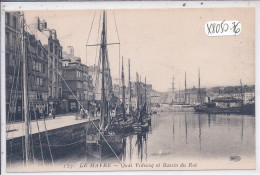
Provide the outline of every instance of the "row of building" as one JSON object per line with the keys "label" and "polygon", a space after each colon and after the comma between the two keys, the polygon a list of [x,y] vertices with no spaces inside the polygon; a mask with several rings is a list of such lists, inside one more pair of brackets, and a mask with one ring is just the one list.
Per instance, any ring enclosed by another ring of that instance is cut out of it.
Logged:
{"label": "row of building", "polygon": [[255,87],[254,85],[248,86],[249,85],[244,85],[241,90],[241,86],[233,86],[206,88],[196,88],[194,87],[190,89],[175,91],[174,93],[172,92],[163,93],[157,92],[152,92],[154,93],[153,97],[154,97],[152,102],[154,103],[158,103],[179,104],[187,104],[194,105],[211,101],[212,100],[221,98],[225,98],[229,97],[233,99],[242,100],[244,104],[253,103],[255,102]]}
{"label": "row of building", "polygon": [[[36,18],[33,24],[29,26],[25,25],[24,41],[26,50],[27,68],[27,81],[29,105],[31,109],[37,108],[41,111],[48,111],[53,108],[57,113],[78,111],[81,104],[84,108],[88,108],[90,102],[94,99],[92,78],[89,72],[89,67],[82,63],[80,58],[74,56],[74,50],[72,46],[67,47],[66,51],[64,51],[57,36],[56,30],[47,28],[47,22],[38,18]],[[21,116],[23,108],[22,100],[23,96],[22,90],[23,90],[22,84],[23,80],[22,75],[23,71],[22,70],[23,67],[21,47],[21,14],[18,12],[5,12],[5,31],[6,51],[5,55],[6,69],[6,107],[8,115],[13,114],[17,114]]]}
{"label": "row of building", "polygon": [[[47,113],[54,108],[57,114],[61,113],[74,112],[79,111],[81,107],[90,110],[94,106],[98,106],[97,102],[101,99],[100,95],[101,87],[99,89],[101,79],[95,80],[100,71],[97,66],[88,66],[82,63],[81,58],[74,56],[74,47],[68,46],[64,49],[59,40],[55,29],[48,28],[47,21],[36,18],[31,25],[24,25],[25,33],[24,37],[26,53],[27,69],[28,79],[27,77],[28,90],[29,106],[31,110],[39,109],[39,110]],[[17,117],[21,117],[23,109],[23,92],[22,64],[23,66],[21,47],[21,26],[21,14],[18,12],[5,12],[6,21],[5,29],[6,53],[6,107],[9,118],[13,113]],[[126,87],[126,102],[129,102],[131,88],[131,92],[133,106],[135,107],[137,91],[136,93],[137,82],[130,82],[132,88]],[[150,92],[152,91],[152,85],[148,85],[140,81],[140,94],[145,98],[145,93],[144,89],[146,88],[147,102],[151,102]],[[118,85],[113,84],[113,92],[119,101],[121,97],[120,92],[122,87]]]}

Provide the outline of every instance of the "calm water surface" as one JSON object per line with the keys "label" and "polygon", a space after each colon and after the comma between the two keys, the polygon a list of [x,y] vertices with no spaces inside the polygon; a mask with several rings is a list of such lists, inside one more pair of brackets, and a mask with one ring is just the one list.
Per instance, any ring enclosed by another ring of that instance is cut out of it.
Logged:
{"label": "calm water surface", "polygon": [[[151,124],[149,131],[137,134],[131,133],[126,136],[122,139],[122,148],[120,152],[117,156],[113,155],[109,157],[98,157],[100,153],[99,147],[89,150],[84,146],[75,148],[71,148],[71,151],[64,152],[62,155],[53,155],[55,164],[65,165],[66,163],[75,164],[80,164],[83,162],[102,162],[123,163],[127,164],[134,163],[151,163],[162,162],[171,163],[179,161],[193,160],[199,162],[215,160],[211,168],[222,168],[226,165],[229,170],[230,156],[240,156],[241,160],[240,164],[233,162],[231,166],[236,165],[235,169],[245,165],[243,168],[249,168],[244,164],[249,163],[251,168],[254,168],[255,160],[255,116],[229,114],[208,114],[196,113],[191,111],[183,112],[158,112],[158,114],[152,116]],[[223,162],[218,167],[215,165],[219,162]],[[208,165],[205,166],[210,168]]]}
{"label": "calm water surface", "polygon": [[[160,112],[157,114],[152,116],[152,122],[148,132],[136,134],[130,134],[123,139],[123,151],[117,156],[123,163],[137,163],[135,162],[145,163],[159,161],[171,162],[174,160],[184,159],[183,160],[192,158],[195,159],[206,160],[214,158],[215,159],[219,158],[228,160],[233,155],[238,155],[244,159],[255,159],[255,117],[246,115],[226,114],[206,114],[191,112],[185,112]],[[71,160],[73,156],[76,161],[89,160],[89,159],[93,160],[102,161],[102,160],[89,155],[97,155],[98,150],[92,152],[88,152],[88,156],[83,156],[81,152],[75,153],[75,155],[70,156],[68,160]],[[104,158],[103,161],[118,161],[117,157],[113,156],[108,158]]]}
{"label": "calm water surface", "polygon": [[[125,162],[131,162],[131,159],[138,160],[142,162],[148,162],[151,160],[172,160],[178,158],[199,158],[203,159],[214,158],[228,158],[233,155],[238,155],[241,157],[247,158],[254,157],[255,153],[255,117],[251,116],[231,114],[230,115],[222,114],[203,114],[192,112],[162,112],[152,117],[152,123],[150,131],[146,134],[142,136],[138,135],[131,135],[126,138],[126,150],[123,156]],[[140,147],[140,138],[142,143]]]}

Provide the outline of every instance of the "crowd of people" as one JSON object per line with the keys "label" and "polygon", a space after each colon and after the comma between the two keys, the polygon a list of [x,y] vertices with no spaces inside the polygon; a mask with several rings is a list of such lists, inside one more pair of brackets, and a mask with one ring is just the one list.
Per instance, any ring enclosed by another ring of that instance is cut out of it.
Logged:
{"label": "crowd of people", "polygon": [[40,108],[36,107],[36,108],[31,107],[30,113],[31,117],[31,119],[38,119],[50,117],[50,118],[55,119],[56,115],[55,109],[53,108],[50,109],[48,113],[47,108]]}

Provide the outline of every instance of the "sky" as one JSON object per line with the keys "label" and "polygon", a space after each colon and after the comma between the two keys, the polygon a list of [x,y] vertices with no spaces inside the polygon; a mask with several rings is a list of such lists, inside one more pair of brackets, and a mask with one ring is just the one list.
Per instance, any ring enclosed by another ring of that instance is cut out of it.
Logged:
{"label": "sky", "polygon": [[[187,88],[198,87],[198,69],[200,69],[201,87],[228,86],[239,86],[241,78],[243,84],[253,85],[255,78],[254,73],[255,64],[254,49],[255,45],[254,36],[254,8],[211,8],[195,9],[155,9],[107,10],[107,42],[110,43],[120,42],[120,45],[112,45],[108,46],[108,52],[113,81],[117,83],[119,75],[119,59],[121,65],[121,60],[123,55],[125,72],[128,73],[127,59],[131,60],[131,81],[135,80],[136,71],[142,76],[142,82],[146,76],[147,83],[153,84],[153,89],[161,92],[170,90],[173,76],[176,90],[184,88],[184,84],[185,70],[187,75]],[[100,36],[101,28],[98,32],[101,10],[59,10],[53,11],[47,10],[45,11],[25,11],[25,15],[26,23],[30,26],[35,21],[35,17],[46,20],[49,29],[56,29],[58,38],[65,51],[68,45],[74,47],[75,56],[81,57],[82,62],[90,66],[97,63],[98,54],[96,47],[86,47],[86,44],[93,44],[100,43]],[[237,20],[241,22],[242,28],[240,35],[236,36],[232,36],[210,37],[205,34],[204,27],[206,22],[211,21],[221,21],[224,20]],[[125,77],[129,77],[126,73]]]}

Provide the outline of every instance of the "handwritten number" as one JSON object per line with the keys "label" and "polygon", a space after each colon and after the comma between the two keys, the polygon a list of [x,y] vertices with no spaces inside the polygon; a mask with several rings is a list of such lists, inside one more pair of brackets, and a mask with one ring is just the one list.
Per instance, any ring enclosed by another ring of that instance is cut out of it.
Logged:
{"label": "handwritten number", "polygon": [[240,28],[238,28],[238,24],[240,24],[240,22],[236,23],[234,22],[232,23],[233,25],[233,31],[235,35],[240,32]]}

